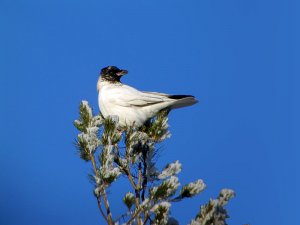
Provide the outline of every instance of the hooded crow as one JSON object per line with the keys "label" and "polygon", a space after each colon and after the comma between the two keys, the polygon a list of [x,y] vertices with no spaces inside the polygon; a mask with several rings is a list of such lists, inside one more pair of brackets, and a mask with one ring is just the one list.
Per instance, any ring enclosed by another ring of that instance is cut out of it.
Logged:
{"label": "hooded crow", "polygon": [[165,109],[170,110],[183,107],[190,106],[198,102],[193,95],[172,95],[155,92],[140,91],[130,86],[123,84],[120,80],[122,76],[128,73],[128,71],[120,69],[115,66],[109,66],[102,69],[97,83],[98,97],[98,101],[101,112],[105,119],[110,116],[113,117],[118,117],[119,126],[131,126],[140,127],[148,120],[155,116],[160,111]]}

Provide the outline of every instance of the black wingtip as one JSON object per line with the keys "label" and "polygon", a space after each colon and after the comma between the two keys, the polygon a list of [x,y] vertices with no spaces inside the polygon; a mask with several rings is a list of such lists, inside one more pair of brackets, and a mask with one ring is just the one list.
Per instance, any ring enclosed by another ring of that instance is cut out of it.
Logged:
{"label": "black wingtip", "polygon": [[189,97],[196,98],[192,95],[172,95],[168,96],[169,98],[177,100],[180,99]]}

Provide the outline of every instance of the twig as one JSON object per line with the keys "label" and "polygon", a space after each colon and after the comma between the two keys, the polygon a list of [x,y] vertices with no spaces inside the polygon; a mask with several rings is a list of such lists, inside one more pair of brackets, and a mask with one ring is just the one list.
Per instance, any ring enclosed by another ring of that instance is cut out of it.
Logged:
{"label": "twig", "polygon": [[[102,188],[101,192],[100,192],[103,198],[103,199],[107,213],[107,217],[106,218],[101,208],[101,204],[100,207],[100,208],[98,207],[100,211],[104,218],[107,222],[109,225],[113,225],[113,222],[108,201],[106,195],[104,188],[103,190]],[[95,175],[97,176],[97,165],[93,154],[91,153],[89,153],[90,158],[92,163]],[[99,202],[97,198],[97,202],[99,205]]]}
{"label": "twig", "polygon": [[90,156],[93,167],[95,175],[97,175],[97,165],[93,154],[91,153],[89,154]]}
{"label": "twig", "polygon": [[131,223],[138,215],[142,209],[140,208],[138,208],[135,213],[134,213],[130,219],[126,224],[128,225],[131,224]]}
{"label": "twig", "polygon": [[[145,199],[145,194],[147,186],[148,179],[147,178],[147,153],[145,149],[144,149],[142,153],[143,159],[143,163],[144,169],[143,167],[143,172],[142,177],[143,175],[142,190],[142,195],[141,197],[143,202]],[[148,211],[145,211],[144,216],[144,223],[145,225],[148,219],[149,219],[149,215]]]}
{"label": "twig", "polygon": [[[141,162],[139,162],[138,169],[138,186],[139,190],[141,186],[142,174],[142,167]],[[143,198],[142,200],[144,200]]]}
{"label": "twig", "polygon": [[116,151],[116,154],[119,158],[119,152],[117,143],[116,145],[115,143],[114,147]]}
{"label": "twig", "polygon": [[[139,182],[140,184],[140,178],[138,178],[138,182],[137,184],[135,183],[133,178],[131,174],[130,168],[128,167],[127,166],[126,173],[126,174],[132,186],[135,191],[135,199],[136,209],[138,209],[140,205],[140,187]],[[137,224],[140,225],[142,225],[141,219],[138,216],[139,216],[139,213],[134,213],[134,214],[130,220],[129,219],[128,225],[130,222],[131,221],[135,219],[135,217],[138,217],[137,220]]]}
{"label": "twig", "polygon": [[137,187],[134,181],[129,168],[127,168],[126,172],[128,173],[126,174],[129,179],[130,182],[134,189],[135,190],[137,190]]}
{"label": "twig", "polygon": [[147,150],[143,150],[142,154],[143,158],[143,167],[144,165],[143,172],[143,176],[142,191],[142,201],[144,201],[145,197],[145,193],[147,185],[148,180],[147,177]]}
{"label": "twig", "polygon": [[145,219],[143,225],[146,225],[147,222],[150,218],[149,214],[147,212],[147,216],[145,213]]}
{"label": "twig", "polygon": [[101,201],[100,197],[97,197],[97,199],[98,207],[103,217],[107,223],[109,223],[106,216],[105,215],[102,209],[101,205]]}
{"label": "twig", "polygon": [[121,215],[116,219],[114,220],[117,221],[118,221],[122,219],[125,220],[124,218],[129,215],[131,215],[130,211]]}
{"label": "twig", "polygon": [[113,225],[114,224],[112,218],[110,208],[106,195],[105,189],[102,190],[102,195],[106,209],[107,212],[108,222],[109,225]]}

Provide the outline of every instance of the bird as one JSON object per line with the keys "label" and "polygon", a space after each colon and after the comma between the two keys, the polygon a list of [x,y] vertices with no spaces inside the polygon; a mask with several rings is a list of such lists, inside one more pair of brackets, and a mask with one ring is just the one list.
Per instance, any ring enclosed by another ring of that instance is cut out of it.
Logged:
{"label": "bird", "polygon": [[144,125],[146,121],[156,116],[161,110],[170,110],[190,106],[196,104],[198,101],[193,95],[175,95],[156,92],[141,91],[128,85],[121,83],[121,77],[128,73],[128,71],[114,66],[108,66],[101,69],[100,75],[97,83],[98,97],[98,102],[101,114],[105,118],[111,117],[116,118],[120,127],[133,126],[138,128]]}

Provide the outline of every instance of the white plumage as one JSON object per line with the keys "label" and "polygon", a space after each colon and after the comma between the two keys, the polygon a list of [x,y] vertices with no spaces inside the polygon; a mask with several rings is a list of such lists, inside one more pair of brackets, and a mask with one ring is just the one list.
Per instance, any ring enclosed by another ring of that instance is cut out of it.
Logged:
{"label": "white plumage", "polygon": [[98,101],[101,113],[105,118],[109,116],[118,117],[120,126],[133,125],[139,127],[143,125],[147,120],[155,116],[160,111],[167,108],[172,109],[188,106],[195,104],[197,101],[193,96],[183,95],[170,95],[162,93],[140,91],[134,88],[120,82],[120,77],[128,72],[125,70],[121,70],[113,66],[108,66],[110,67],[103,68],[101,72],[101,76],[98,81],[97,85],[98,93]]}

